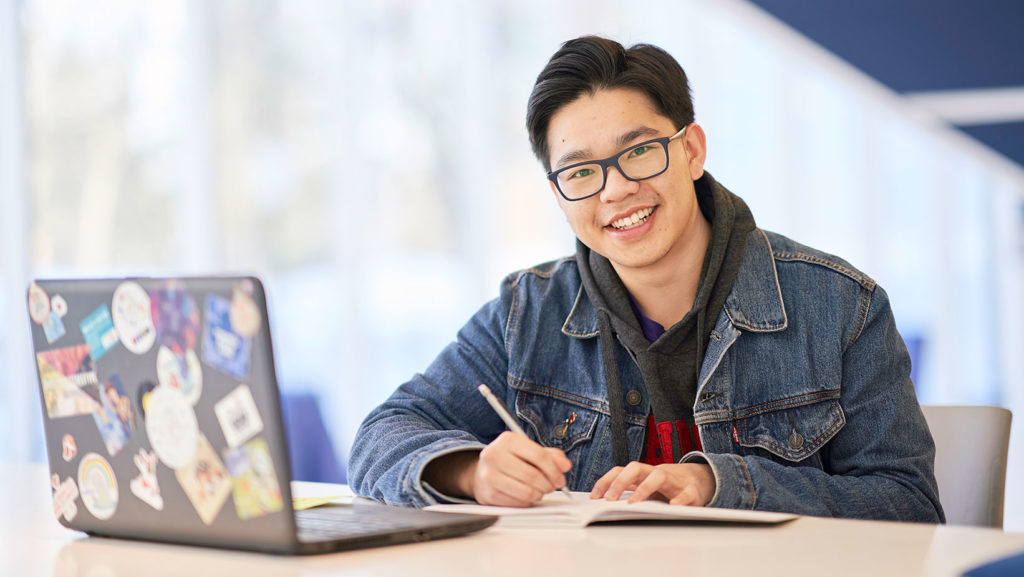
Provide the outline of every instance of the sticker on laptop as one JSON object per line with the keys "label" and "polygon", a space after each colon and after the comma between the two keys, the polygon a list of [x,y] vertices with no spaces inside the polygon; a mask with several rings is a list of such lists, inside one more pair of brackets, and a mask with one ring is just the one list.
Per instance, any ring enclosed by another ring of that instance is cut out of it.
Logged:
{"label": "sticker on laptop", "polygon": [[78,484],[82,500],[89,512],[98,519],[106,520],[112,517],[116,510],[119,501],[118,484],[112,468],[105,458],[96,453],[87,453],[81,460],[78,471]]}
{"label": "sticker on laptop", "polygon": [[68,313],[68,305],[64,297],[58,294],[51,297],[51,312],[62,318]]}
{"label": "sticker on laptop", "polygon": [[79,496],[79,490],[73,479],[70,476],[61,483],[57,474],[53,474],[51,478],[51,486],[54,492],[52,497],[53,503],[53,511],[58,520],[62,517],[68,522],[72,521],[76,517],[78,512],[78,508],[75,502]]}
{"label": "sticker on laptop", "polygon": [[86,342],[89,347],[91,355],[94,361],[99,359],[113,348],[119,341],[108,306],[104,303],[83,320],[79,325],[81,331]]}
{"label": "sticker on laptop", "polygon": [[196,416],[191,405],[178,390],[163,386],[159,386],[150,392],[145,412],[145,429],[153,450],[161,462],[172,469],[177,469],[190,463],[195,457],[199,434]]}
{"label": "sticker on laptop", "polygon": [[230,447],[236,447],[257,434],[263,429],[263,424],[250,389],[247,385],[241,384],[214,405],[214,410],[223,432],[225,439]]}
{"label": "sticker on laptop", "polygon": [[66,334],[66,329],[60,316],[56,314],[50,314],[42,325],[44,330],[44,334],[48,344],[52,344]]}
{"label": "sticker on laptop", "polygon": [[152,318],[158,340],[163,346],[167,347],[177,354],[183,354],[187,350],[193,350],[197,348],[200,320],[199,310],[192,296],[177,281],[168,281],[166,287],[150,292]]}
{"label": "sticker on laptop", "polygon": [[99,388],[98,380],[87,344],[41,352],[36,354],[44,402],[49,418],[66,417],[93,413],[99,406]]}
{"label": "sticker on laptop", "polygon": [[232,327],[239,335],[249,338],[253,337],[257,334],[262,322],[260,310],[252,296],[254,290],[252,281],[247,279],[238,286],[234,288],[230,306],[229,319]]}
{"label": "sticker on laptop", "polygon": [[112,299],[111,307],[113,323],[118,336],[124,346],[133,353],[142,354],[150,350],[156,340],[156,334],[151,311],[150,297],[140,285],[132,280],[121,283],[115,290]]}
{"label": "sticker on laptop", "polygon": [[194,350],[190,349],[179,355],[166,346],[161,346],[158,350],[156,364],[156,369],[158,380],[161,386],[165,386],[179,390],[193,407],[198,401],[202,392],[203,377],[199,359]]}
{"label": "sticker on laptop", "polygon": [[230,301],[218,295],[211,294],[206,298],[205,322],[202,346],[202,360],[228,374],[240,379],[244,378],[249,374],[250,356],[252,343],[251,339],[240,334],[232,327],[230,319]]}
{"label": "sticker on laptop", "polygon": [[283,508],[283,498],[266,441],[262,438],[256,438],[239,447],[225,449],[224,454],[225,463],[233,481],[233,495],[237,513],[240,519],[244,520],[279,511]]}
{"label": "sticker on laptop", "polygon": [[130,398],[125,395],[124,389],[117,374],[113,374],[103,384],[100,388],[101,405],[93,414],[95,422],[101,434],[108,452],[113,457],[120,451],[131,436],[135,428],[134,417]]}
{"label": "sticker on laptop", "polygon": [[150,381],[143,381],[139,386],[136,392],[136,403],[137,413],[143,420],[145,417],[152,391],[156,389],[156,384]]}
{"label": "sticker on laptop", "polygon": [[141,473],[130,481],[130,490],[137,497],[151,507],[157,510],[163,510],[164,502],[160,490],[156,473],[157,461],[156,455],[144,449],[140,449],[138,453],[133,457],[133,462]]}
{"label": "sticker on laptop", "polygon": [[78,452],[77,448],[77,444],[74,438],[71,434],[64,434],[62,438],[62,457],[64,461],[69,462],[75,458]]}
{"label": "sticker on laptop", "polygon": [[195,456],[193,460],[175,471],[175,476],[203,522],[208,525],[212,523],[228,497],[231,493],[232,481],[224,465],[205,437],[200,433],[197,446],[194,451]]}
{"label": "sticker on laptop", "polygon": [[29,314],[31,319],[34,323],[42,325],[50,315],[51,309],[50,298],[44,290],[33,281],[28,289],[28,300]]}

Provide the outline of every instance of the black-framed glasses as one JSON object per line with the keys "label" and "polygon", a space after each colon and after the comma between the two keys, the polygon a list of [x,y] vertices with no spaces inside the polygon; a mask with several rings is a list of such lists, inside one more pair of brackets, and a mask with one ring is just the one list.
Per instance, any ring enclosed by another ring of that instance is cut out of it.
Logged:
{"label": "black-framed glasses", "polygon": [[623,150],[608,158],[577,163],[559,169],[548,174],[548,179],[552,181],[562,197],[569,201],[579,201],[598,194],[605,188],[608,168],[614,166],[625,179],[632,181],[640,181],[658,176],[667,170],[669,162],[667,146],[669,142],[682,136],[690,125],[686,125],[672,136],[653,139],[637,144]]}

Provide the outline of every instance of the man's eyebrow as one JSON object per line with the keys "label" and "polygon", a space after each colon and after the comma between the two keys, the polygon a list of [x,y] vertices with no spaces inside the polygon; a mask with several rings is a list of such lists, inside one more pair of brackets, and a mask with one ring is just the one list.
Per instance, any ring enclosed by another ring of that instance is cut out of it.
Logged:
{"label": "man's eyebrow", "polygon": [[591,158],[592,156],[589,149],[577,149],[579,150],[570,151],[559,158],[554,165],[554,169],[556,170],[566,165]]}
{"label": "man's eyebrow", "polygon": [[624,147],[643,136],[653,136],[659,133],[653,128],[645,126],[641,126],[625,133],[620,136],[617,145]]}
{"label": "man's eyebrow", "polygon": [[[628,131],[619,136],[616,143],[620,147],[624,147],[641,137],[658,135],[658,131],[653,128],[645,126],[641,126]],[[588,149],[578,149],[569,152],[558,158],[554,165],[554,170],[576,162],[592,159],[592,152]]]}

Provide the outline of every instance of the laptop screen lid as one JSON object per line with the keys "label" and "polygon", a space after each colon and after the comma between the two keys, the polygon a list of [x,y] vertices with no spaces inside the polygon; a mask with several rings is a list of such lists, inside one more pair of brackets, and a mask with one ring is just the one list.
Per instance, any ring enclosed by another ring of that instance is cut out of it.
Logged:
{"label": "laptop screen lid", "polygon": [[55,514],[64,526],[96,535],[284,552],[295,548],[296,532],[290,492],[290,470],[274,366],[264,287],[253,277],[211,277],[207,278],[38,280],[28,288],[28,305],[42,404]]}

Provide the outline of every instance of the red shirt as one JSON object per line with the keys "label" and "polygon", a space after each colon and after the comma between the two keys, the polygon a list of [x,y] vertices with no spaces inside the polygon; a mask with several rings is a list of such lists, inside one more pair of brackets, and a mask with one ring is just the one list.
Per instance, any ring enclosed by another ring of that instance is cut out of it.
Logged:
{"label": "red shirt", "polygon": [[[653,465],[677,462],[681,457],[689,452],[702,450],[697,427],[694,423],[687,424],[682,420],[658,422],[654,421],[653,413],[649,413],[647,421],[647,440],[643,462]],[[653,343],[665,332],[665,328],[660,324],[644,315],[635,299],[629,294],[631,307],[639,322],[642,330],[647,340]],[[674,455],[672,439],[674,429],[678,431],[681,451],[679,455]]]}

